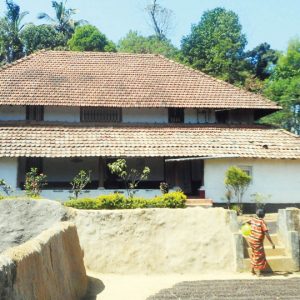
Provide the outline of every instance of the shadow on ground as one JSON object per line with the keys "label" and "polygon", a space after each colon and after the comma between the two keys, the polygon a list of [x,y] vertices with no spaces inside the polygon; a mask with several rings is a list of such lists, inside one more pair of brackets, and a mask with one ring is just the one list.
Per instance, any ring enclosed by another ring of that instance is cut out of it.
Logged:
{"label": "shadow on ground", "polygon": [[100,280],[96,278],[88,276],[88,288],[86,296],[81,300],[96,300],[98,295],[105,289],[105,287],[104,283]]}
{"label": "shadow on ground", "polygon": [[175,285],[171,288],[165,289],[146,299],[149,300],[172,300],[176,299],[187,300],[195,299],[200,300],[216,299],[238,300],[254,299],[273,300],[300,299],[300,279],[296,278],[288,279],[267,279],[251,280],[217,280],[182,282]]}

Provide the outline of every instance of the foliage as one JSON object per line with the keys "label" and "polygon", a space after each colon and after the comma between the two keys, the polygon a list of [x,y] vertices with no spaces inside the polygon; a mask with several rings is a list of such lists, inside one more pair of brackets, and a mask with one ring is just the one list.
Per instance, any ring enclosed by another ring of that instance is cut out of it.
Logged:
{"label": "foliage", "polygon": [[256,206],[256,209],[263,208],[265,207],[266,203],[270,200],[271,196],[272,195],[266,195],[259,193],[255,193],[251,195],[252,199]]}
{"label": "foliage", "polygon": [[235,198],[236,198],[237,204],[241,206],[242,201],[244,193],[245,193],[251,181],[251,177],[242,170],[235,166],[231,166],[226,172],[225,179],[225,183],[227,191],[230,191]]}
{"label": "foliage", "polygon": [[75,32],[72,37],[68,42],[68,47],[69,45],[70,50],[77,51],[97,51],[114,52],[116,51],[116,47],[113,42],[108,40],[105,35],[100,32],[95,26],[89,25],[85,25],[76,28]]}
{"label": "foliage", "polygon": [[159,40],[165,40],[171,26],[171,22],[173,14],[173,12],[169,9],[163,7],[159,4],[157,0],[151,0],[151,4],[150,4],[146,7],[146,11],[150,18],[151,23],[151,27],[152,27],[155,33],[156,38]]}
{"label": "foliage", "polygon": [[243,213],[243,205],[241,204],[234,204],[230,206],[230,209],[236,211],[237,215],[242,215]]}
{"label": "foliage", "polygon": [[53,27],[58,32],[63,34],[67,40],[71,37],[77,27],[82,24],[87,22],[84,20],[77,20],[77,21],[72,18],[77,12],[77,10],[76,9],[68,8],[66,7],[67,1],[67,0],[63,1],[52,1],[52,6],[55,12],[55,17],[53,18],[48,15],[49,14],[44,13],[40,13],[38,16],[39,19],[43,19],[50,22]]}
{"label": "foliage", "polygon": [[77,199],[79,195],[86,186],[87,184],[91,182],[91,171],[80,170],[78,174],[74,177],[70,184],[71,184],[72,188],[73,197],[76,199]]}
{"label": "foliage", "polygon": [[161,182],[160,185],[160,190],[162,194],[167,194],[169,191],[169,187],[168,183],[164,182]]}
{"label": "foliage", "polygon": [[185,206],[186,197],[183,193],[179,192],[172,192],[151,199],[147,199],[139,197],[126,197],[118,193],[108,195],[100,196],[97,198],[85,198],[77,200],[71,200],[64,203],[65,206],[71,207],[79,209],[125,209],[148,208],[184,208]]}
{"label": "foliage", "polygon": [[58,47],[65,47],[65,39],[63,34],[57,32],[52,26],[48,25],[41,25],[35,26],[37,25],[30,24],[24,28],[21,34],[21,39],[23,42],[26,55],[28,55],[38,50],[47,49],[54,49]]}
{"label": "foliage", "polygon": [[0,179],[0,190],[1,190],[7,195],[9,195],[12,191],[12,187],[6,183],[3,179]]}
{"label": "foliage", "polygon": [[125,159],[119,159],[114,162],[107,165],[111,173],[116,175],[124,181],[126,188],[128,196],[131,198],[133,197],[135,193],[135,189],[137,188],[140,181],[145,180],[147,179],[150,174],[150,168],[146,166],[145,166],[143,170],[139,170],[132,168],[128,169],[127,163]]}
{"label": "foliage", "polygon": [[300,40],[298,39],[290,41],[287,52],[280,57],[272,75],[266,83],[264,93],[267,97],[275,101],[284,108],[280,111],[270,116],[265,117],[261,121],[264,123],[268,123],[274,125],[279,126],[299,135],[300,133]]}
{"label": "foliage", "polygon": [[23,19],[29,12],[20,12],[20,6],[16,4],[11,0],[6,0],[7,10],[4,17],[0,19],[0,53],[2,58],[6,63],[10,63],[22,57],[23,55],[23,46],[22,42],[20,38],[20,33],[25,25],[22,25]]}
{"label": "foliage", "polygon": [[225,10],[224,8],[216,8],[216,9],[205,11],[198,25],[193,25],[191,31],[190,35],[186,36],[182,39],[182,61],[189,64],[193,67],[211,75],[218,77],[231,83],[238,82],[243,82],[245,76],[242,72],[245,70],[244,49],[247,42],[245,36],[242,32],[242,27],[237,16],[234,12]]}
{"label": "foliage", "polygon": [[170,41],[165,39],[161,40],[154,36],[145,37],[139,34],[135,31],[130,31],[124,38],[119,41],[118,46],[118,51],[128,53],[136,53],[145,54],[149,53],[156,54],[160,54],[165,56],[169,58],[174,58],[178,54],[178,50],[172,45]]}
{"label": "foliage", "polygon": [[39,174],[37,168],[31,168],[29,172],[26,173],[25,180],[24,188],[25,188],[26,195],[30,197],[38,197],[40,194],[43,186],[47,185],[47,181],[46,180],[47,176],[42,173]]}
{"label": "foliage", "polygon": [[249,65],[251,71],[254,75],[256,79],[257,78],[262,81],[268,78],[272,73],[272,71],[279,57],[279,53],[271,48],[271,46],[267,43],[262,43],[253,49],[245,53],[245,57]]}

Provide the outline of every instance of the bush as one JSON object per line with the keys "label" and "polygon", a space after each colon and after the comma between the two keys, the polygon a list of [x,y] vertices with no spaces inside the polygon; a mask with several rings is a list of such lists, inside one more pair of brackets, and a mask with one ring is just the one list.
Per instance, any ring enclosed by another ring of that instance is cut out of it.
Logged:
{"label": "bush", "polygon": [[147,199],[139,197],[135,197],[133,198],[129,197],[127,198],[123,195],[118,193],[114,194],[100,196],[96,198],[84,198],[77,200],[71,200],[64,203],[64,205],[68,207],[72,207],[78,209],[97,209],[95,210],[104,209],[125,209],[148,208],[184,208],[185,206],[186,196],[181,192],[171,192],[151,199]]}

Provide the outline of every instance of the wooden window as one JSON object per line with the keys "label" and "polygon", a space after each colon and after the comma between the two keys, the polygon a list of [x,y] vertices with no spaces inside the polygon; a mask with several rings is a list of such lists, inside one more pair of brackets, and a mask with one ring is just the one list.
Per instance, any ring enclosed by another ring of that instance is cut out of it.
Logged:
{"label": "wooden window", "polygon": [[33,168],[37,168],[39,173],[42,173],[43,171],[43,160],[42,158],[32,157],[30,158],[26,158],[25,165],[25,171],[26,173],[30,171],[32,167]]}
{"label": "wooden window", "polygon": [[168,112],[169,116],[169,123],[184,123],[184,109],[180,108],[169,108]]}
{"label": "wooden window", "polygon": [[80,116],[81,122],[107,122],[116,123],[121,122],[122,118],[121,108],[101,108],[95,107],[97,108],[91,107],[82,107],[81,110]]}
{"label": "wooden window", "polygon": [[44,107],[42,106],[26,106],[26,120],[31,121],[43,121],[44,117]]}

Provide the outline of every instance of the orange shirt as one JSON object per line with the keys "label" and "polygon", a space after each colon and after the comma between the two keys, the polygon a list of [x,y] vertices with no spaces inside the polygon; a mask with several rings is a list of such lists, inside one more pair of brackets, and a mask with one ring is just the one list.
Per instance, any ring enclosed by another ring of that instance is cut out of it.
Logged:
{"label": "orange shirt", "polygon": [[251,229],[251,234],[249,237],[251,240],[256,241],[261,241],[264,239],[265,233],[266,232],[268,231],[268,228],[266,224],[263,219],[257,218],[259,217],[255,217],[250,220]]}

